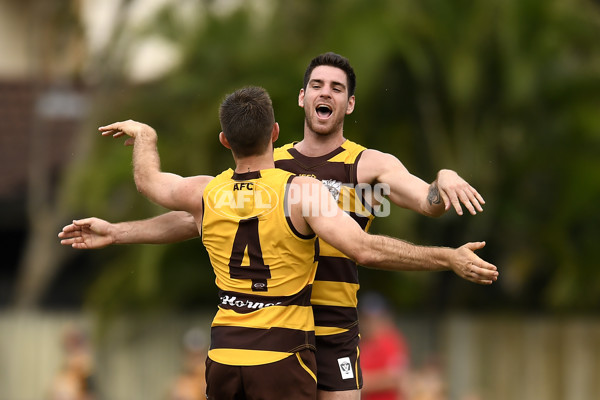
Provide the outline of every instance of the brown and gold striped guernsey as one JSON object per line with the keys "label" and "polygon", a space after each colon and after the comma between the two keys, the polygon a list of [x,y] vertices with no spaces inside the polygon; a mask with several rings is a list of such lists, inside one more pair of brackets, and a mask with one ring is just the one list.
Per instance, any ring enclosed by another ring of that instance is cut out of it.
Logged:
{"label": "brown and gold striped guernsey", "polygon": [[230,169],[215,177],[207,186],[203,195],[202,241],[208,252],[216,277],[216,283],[220,291],[220,305],[211,326],[211,345],[208,355],[214,362],[230,365],[259,365],[281,360],[302,349],[315,349],[314,320],[310,299],[316,268],[314,252],[316,238],[302,235],[296,231],[283,210],[287,184],[294,175],[282,170],[274,168],[259,171],[239,174]]}
{"label": "brown and gold striped guernsey", "polygon": [[[340,147],[326,155],[318,157],[306,157],[296,150],[293,143],[277,148],[274,153],[276,167],[300,175],[310,176],[322,181],[336,199],[340,207],[356,220],[363,229],[367,231],[374,217],[370,209],[362,200],[355,189],[357,184],[357,165],[362,153],[366,148],[346,139]],[[357,294],[359,287],[357,264],[320,239],[318,243],[318,266],[311,299],[315,316],[316,335],[329,335],[345,332],[358,324],[357,305]]]}

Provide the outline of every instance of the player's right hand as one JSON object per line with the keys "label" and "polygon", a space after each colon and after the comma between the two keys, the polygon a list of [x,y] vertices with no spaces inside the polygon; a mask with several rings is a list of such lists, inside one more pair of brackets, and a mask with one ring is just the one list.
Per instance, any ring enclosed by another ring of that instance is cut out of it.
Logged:
{"label": "player's right hand", "polygon": [[111,233],[112,224],[104,220],[93,217],[78,220],[74,220],[72,224],[66,225],[58,235],[61,240],[62,245],[70,246],[77,249],[97,249],[102,248],[114,243],[114,239]]}

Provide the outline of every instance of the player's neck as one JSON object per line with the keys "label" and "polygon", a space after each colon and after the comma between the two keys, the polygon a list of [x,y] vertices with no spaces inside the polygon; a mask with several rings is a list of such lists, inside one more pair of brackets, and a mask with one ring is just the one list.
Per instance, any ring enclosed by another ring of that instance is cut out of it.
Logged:
{"label": "player's neck", "polygon": [[235,171],[237,173],[243,173],[261,170],[266,169],[274,168],[274,164],[273,155],[272,151],[262,155],[257,155],[245,157],[235,157],[236,166]]}
{"label": "player's neck", "polygon": [[341,130],[327,135],[319,134],[311,130],[305,125],[304,138],[294,146],[297,151],[306,156],[311,157],[318,157],[329,153],[336,149],[344,143],[346,139],[343,135],[343,131]]}

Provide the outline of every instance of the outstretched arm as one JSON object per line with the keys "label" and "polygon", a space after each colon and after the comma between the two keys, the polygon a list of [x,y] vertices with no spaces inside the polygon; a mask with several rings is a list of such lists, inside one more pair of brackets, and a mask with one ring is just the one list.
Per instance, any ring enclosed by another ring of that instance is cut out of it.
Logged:
{"label": "outstretched arm", "polygon": [[392,155],[369,149],[363,152],[357,167],[358,181],[362,183],[376,184],[377,183],[386,184],[390,190],[389,198],[395,204],[401,207],[413,210],[425,215],[436,217],[441,215],[453,207],[458,215],[463,215],[462,204],[473,215],[483,211],[482,205],[486,203],[481,195],[469,184],[454,171],[445,169],[439,171],[436,180],[430,184],[411,174],[399,160]]}
{"label": "outstretched arm", "polygon": [[201,218],[202,194],[205,186],[213,178],[206,176],[197,176],[184,178],[178,175],[160,171],[160,160],[157,148],[157,134],[153,128],[145,124],[129,120],[128,121],[118,122],[99,128],[103,135],[117,138],[124,135],[130,136],[125,145],[130,144],[133,139],[133,162],[135,183],[139,191],[150,200],[168,209],[188,211],[197,219]]}
{"label": "outstretched arm", "polygon": [[199,231],[192,215],[182,211],[174,211],[149,219],[116,223],[111,223],[101,219],[92,217],[79,220],[74,220],[72,224],[66,225],[58,235],[61,240],[61,244],[80,249],[98,249],[114,244],[133,244],[137,243],[152,244],[162,244],[179,242],[200,236]]}
{"label": "outstretched arm", "polygon": [[322,239],[354,260],[359,264],[370,267],[387,270],[422,271],[432,271],[451,270],[464,279],[481,284],[490,284],[498,278],[497,267],[479,258],[473,251],[485,247],[485,242],[468,243],[457,249],[444,247],[418,246],[402,240],[379,235],[372,235],[364,232],[354,220],[340,209],[325,187],[314,179],[305,177],[296,177],[290,192],[291,214],[292,222],[298,231],[302,233],[314,232]]}

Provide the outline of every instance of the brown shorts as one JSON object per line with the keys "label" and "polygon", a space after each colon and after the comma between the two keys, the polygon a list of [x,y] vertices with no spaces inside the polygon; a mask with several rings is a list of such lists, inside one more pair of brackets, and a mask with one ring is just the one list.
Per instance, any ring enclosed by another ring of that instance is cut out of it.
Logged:
{"label": "brown shorts", "polygon": [[207,400],[250,400],[254,399],[269,400],[316,400],[316,367],[315,352],[308,350],[303,350],[277,362],[253,366],[236,366],[221,364],[207,358],[206,364]]}
{"label": "brown shorts", "polygon": [[362,372],[360,367],[359,348],[359,342],[360,338],[357,325],[346,332],[334,335],[316,336],[317,381],[319,390],[332,391],[356,390],[362,388]]}

